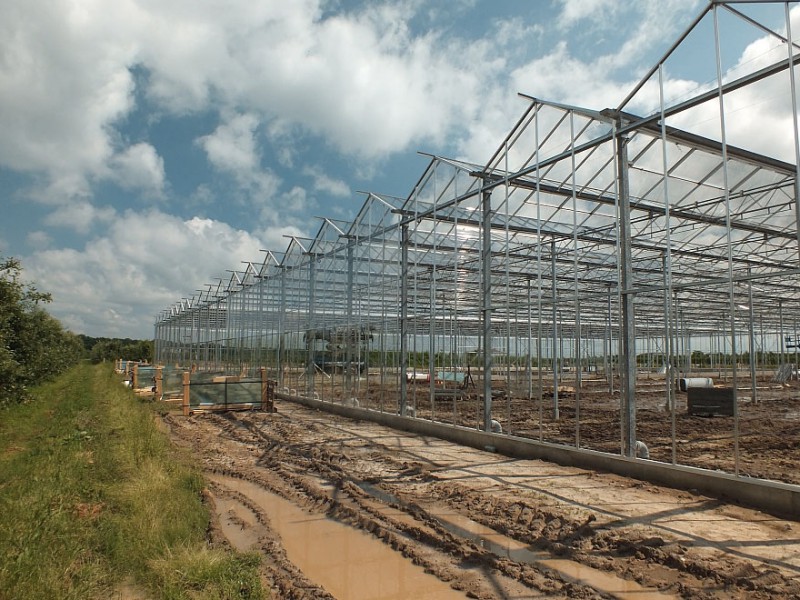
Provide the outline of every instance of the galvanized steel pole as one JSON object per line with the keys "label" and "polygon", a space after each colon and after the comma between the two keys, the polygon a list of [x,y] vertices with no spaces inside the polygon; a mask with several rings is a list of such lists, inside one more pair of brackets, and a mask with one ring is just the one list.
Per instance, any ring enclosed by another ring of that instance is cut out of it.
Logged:
{"label": "galvanized steel pole", "polygon": [[557,299],[557,283],[556,260],[556,244],[553,240],[551,243],[551,270],[552,292],[552,342],[553,354],[552,358],[553,372],[553,382],[554,386],[553,393],[553,416],[554,420],[559,420],[560,416],[559,407],[558,384],[559,384],[559,360],[560,356],[558,350],[558,322]]}
{"label": "galvanized steel pole", "polygon": [[408,347],[407,335],[408,321],[408,278],[409,274],[408,261],[409,260],[408,253],[409,231],[408,224],[401,225],[401,237],[400,241],[401,251],[400,292],[400,380],[400,394],[399,411],[401,415],[406,415],[407,393]]}
{"label": "galvanized steel pole", "polygon": [[617,136],[617,151],[619,207],[620,253],[621,279],[620,283],[622,308],[622,360],[624,361],[622,369],[622,403],[621,409],[623,441],[623,453],[631,458],[634,454],[636,439],[636,404],[635,391],[637,366],[636,361],[636,347],[633,282],[633,271],[631,251],[631,230],[628,168],[627,137]]}
{"label": "galvanized steel pole", "polygon": [[492,221],[491,190],[483,190],[482,195],[482,315],[483,361],[484,430],[491,433],[492,407],[492,301],[491,297],[492,243],[491,235],[492,229]]}

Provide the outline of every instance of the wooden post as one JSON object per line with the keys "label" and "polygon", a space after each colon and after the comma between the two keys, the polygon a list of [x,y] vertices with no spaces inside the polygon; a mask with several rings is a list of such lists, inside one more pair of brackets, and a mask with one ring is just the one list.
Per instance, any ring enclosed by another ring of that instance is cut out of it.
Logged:
{"label": "wooden post", "polygon": [[261,384],[261,410],[266,410],[268,407],[267,379],[266,368],[263,366],[259,368]]}
{"label": "wooden post", "polygon": [[183,404],[182,404],[184,416],[189,416],[190,412],[190,373],[186,370],[183,374]]}
{"label": "wooden post", "polygon": [[155,388],[156,399],[160,400],[163,396],[163,366],[158,366],[155,370]]}
{"label": "wooden post", "polygon": [[138,364],[134,364],[132,369],[133,373],[132,382],[132,389],[135,389],[134,390],[139,388],[138,375]]}

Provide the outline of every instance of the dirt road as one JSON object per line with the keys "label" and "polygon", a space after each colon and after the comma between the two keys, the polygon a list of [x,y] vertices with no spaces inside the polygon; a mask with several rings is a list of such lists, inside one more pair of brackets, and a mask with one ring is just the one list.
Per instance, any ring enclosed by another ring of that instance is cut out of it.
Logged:
{"label": "dirt road", "polygon": [[[800,598],[800,522],[788,521],[698,495],[618,477],[531,460],[517,460],[393,430],[363,421],[352,421],[285,402],[277,402],[278,413],[236,413],[165,418],[174,440],[199,457],[209,478],[208,497],[218,517],[212,532],[215,541],[265,553],[264,577],[276,598],[392,598],[415,597],[530,598]],[[322,556],[340,553],[316,527],[324,521],[348,524],[421,569],[418,586],[431,593],[400,591],[369,592],[382,586],[376,571],[356,555],[348,555],[344,566],[327,566],[323,573],[312,553],[322,548]],[[296,549],[298,533],[285,529],[287,523],[305,521],[306,546]],[[333,589],[343,570],[351,581]]]}

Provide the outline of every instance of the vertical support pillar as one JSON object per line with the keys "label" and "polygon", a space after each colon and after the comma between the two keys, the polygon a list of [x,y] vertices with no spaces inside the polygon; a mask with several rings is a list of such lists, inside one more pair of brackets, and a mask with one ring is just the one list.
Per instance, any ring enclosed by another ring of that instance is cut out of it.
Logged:
{"label": "vertical support pillar", "polygon": [[628,168],[627,137],[617,135],[617,165],[618,169],[619,211],[621,278],[620,284],[622,328],[622,401],[621,412],[624,455],[632,457],[635,451],[636,433],[636,400],[635,396],[636,374],[636,347],[633,282],[633,271],[631,251],[631,231]]}
{"label": "vertical support pillar", "polygon": [[[722,171],[723,186],[725,203],[726,243],[728,258],[728,296],[730,312],[732,368],[733,411],[734,423],[734,474],[739,477],[739,426],[738,381],[738,365],[736,331],[734,272],[732,226],[731,221],[732,217],[729,180],[728,175],[728,152],[724,100],[722,85],[723,77],[722,56],[718,15],[718,6],[713,4],[713,17],[718,94]],[[794,52],[790,42],[790,52]],[[795,69],[791,68],[789,72],[793,73]]]}
{"label": "vertical support pillar", "polygon": [[533,397],[532,362],[532,303],[531,299],[532,295],[532,291],[531,278],[528,276],[526,284],[527,308],[528,333],[526,365],[527,381],[527,393],[528,401],[531,402]]}
{"label": "vertical support pillar", "polygon": [[[316,292],[316,256],[313,254],[309,254],[309,296],[308,315],[307,332],[313,332],[313,336],[315,336],[316,321],[315,316]],[[306,362],[306,396],[313,399],[316,370],[314,359],[314,339],[310,339],[306,336],[307,353]]]}
{"label": "vertical support pillar", "polygon": [[484,431],[491,432],[492,406],[492,315],[491,292],[492,251],[491,230],[492,219],[491,190],[483,190],[482,195],[482,299],[483,375],[484,415]]}
{"label": "vertical support pillar", "polygon": [[609,388],[609,393],[614,394],[614,371],[613,348],[612,308],[612,293],[613,283],[609,282],[608,287],[607,310],[607,336],[608,350],[607,354],[608,358],[607,365],[607,377]]}
{"label": "vertical support pillar", "polygon": [[284,340],[285,330],[284,322],[286,310],[286,270],[282,265],[279,272],[280,282],[280,291],[278,321],[277,357],[278,387],[284,388],[284,366],[285,342]]}
{"label": "vertical support pillar", "polygon": [[[748,280],[749,326],[749,345],[751,384],[752,394],[752,403],[758,403],[757,391],[756,346],[755,342],[754,321],[754,314],[752,280]],[[751,273],[751,268],[748,266],[748,277]]]}
{"label": "vertical support pillar", "polygon": [[576,288],[575,308],[576,312],[575,323],[575,335],[576,345],[574,353],[575,359],[575,433],[575,447],[580,448],[581,393],[582,377],[581,327],[581,316],[580,301],[577,295],[577,290]]}
{"label": "vertical support pillar", "polygon": [[406,412],[408,389],[407,373],[408,369],[408,287],[409,267],[408,263],[409,227],[405,222],[401,227],[401,238],[400,242],[401,248],[400,291],[400,393],[399,413],[405,417]]}
{"label": "vertical support pillar", "polygon": [[132,386],[131,386],[134,390],[139,388],[138,373],[138,364],[134,363],[132,370]]}
{"label": "vertical support pillar", "polygon": [[675,408],[674,403],[674,388],[672,358],[672,341],[670,300],[671,296],[670,289],[670,283],[668,279],[668,258],[666,250],[662,253],[662,266],[664,285],[664,357],[663,361],[665,369],[666,393],[666,401],[665,410],[674,412]]}
{"label": "vertical support pillar", "polygon": [[785,344],[784,329],[783,320],[782,299],[778,299],[779,315],[780,342],[780,365],[785,364]]}
{"label": "vertical support pillar", "polygon": [[551,270],[552,292],[552,342],[553,354],[552,358],[553,378],[553,420],[560,420],[558,388],[559,386],[559,362],[560,356],[558,342],[559,338],[558,327],[557,292],[556,248],[556,244],[554,240],[551,243]]}
{"label": "vertical support pillar", "polygon": [[793,123],[793,144],[795,155],[795,174],[794,181],[795,203],[795,223],[797,234],[798,252],[800,255],[800,131],[798,127],[797,104],[797,93],[796,78],[794,64],[795,47],[792,33],[789,2],[785,2],[785,19],[787,31],[787,46],[789,65],[790,90],[791,96]]}
{"label": "vertical support pillar", "polygon": [[429,398],[431,409],[431,420],[435,420],[435,394],[436,376],[435,351],[436,347],[435,340],[435,282],[436,274],[435,267],[431,267],[430,271],[429,290],[429,326],[428,335],[429,339],[428,350],[428,371],[430,375],[429,388]]}
{"label": "vertical support pillar", "polygon": [[345,367],[345,388],[348,394],[348,398],[353,396],[353,371],[354,367],[353,362],[353,348],[355,344],[360,344],[360,332],[354,323],[353,316],[353,296],[354,274],[354,246],[352,242],[348,240],[347,251],[347,279],[346,304],[347,321],[345,339],[345,355],[344,359]]}
{"label": "vertical support pillar", "polygon": [[189,371],[184,371],[182,378],[183,389],[183,393],[182,406],[183,416],[189,416],[190,412],[190,375]]}

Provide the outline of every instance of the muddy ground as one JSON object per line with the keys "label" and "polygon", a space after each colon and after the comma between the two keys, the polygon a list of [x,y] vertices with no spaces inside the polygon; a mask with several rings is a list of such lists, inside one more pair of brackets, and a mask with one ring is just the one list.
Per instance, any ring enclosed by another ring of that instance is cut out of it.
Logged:
{"label": "muddy ground", "polygon": [[[687,413],[687,393],[674,391],[675,412],[674,427],[671,413],[666,411],[665,380],[645,375],[638,378],[636,397],[636,437],[647,445],[652,460],[698,467],[800,485],[800,382],[794,380],[780,384],[773,381],[773,372],[759,374],[756,387],[756,402],[752,401],[752,385],[747,373],[740,371],[738,382],[739,423],[731,416],[692,416]],[[620,380],[615,380],[611,394],[608,382],[595,375],[585,374],[579,389],[568,373],[563,379],[558,396],[558,420],[554,413],[553,387],[544,377],[541,395],[536,374],[529,389],[526,381],[512,373],[510,386],[502,377],[494,379],[492,385],[494,392],[492,418],[498,420],[504,432],[528,438],[614,453],[621,453],[622,437],[620,422]],[[475,384],[464,390],[453,390],[458,396],[439,395],[431,402],[429,384],[409,384],[408,405],[414,408],[417,417],[465,426],[483,428],[482,381],[476,376]],[[396,385],[381,383],[377,377],[362,378],[346,393],[343,377],[316,377],[316,396],[336,403],[357,397],[361,407],[391,411],[396,410],[399,395]],[[691,375],[712,378],[716,386],[731,386],[730,374],[709,373]],[[305,393],[303,379],[294,381],[300,395]]]}
{"label": "muddy ground", "polygon": [[[276,413],[248,412],[164,417],[174,440],[191,451],[202,464],[209,482],[206,495],[217,516],[210,535],[215,542],[263,552],[263,575],[275,598],[332,598],[312,575],[302,571],[289,560],[270,507],[258,490],[269,491],[306,510],[310,519],[324,515],[370,534],[447,584],[459,598],[800,598],[800,524],[698,495],[611,475],[563,467],[535,460],[516,460],[438,440],[391,430],[365,421],[352,421],[278,400]],[[618,447],[618,438],[601,415],[594,424],[582,416],[581,431],[587,438]],[[707,447],[695,449],[698,455],[725,457],[725,434],[713,435],[714,420],[702,420]],[[791,464],[764,466],[764,471],[797,470],[797,427],[793,428]],[[575,439],[566,414],[565,433],[560,423],[547,425],[548,437]],[[640,411],[639,426],[647,432],[646,410]],[[660,434],[665,416],[654,407]],[[656,454],[664,451],[657,441],[650,444]],[[355,576],[369,580],[369,568]]]}

